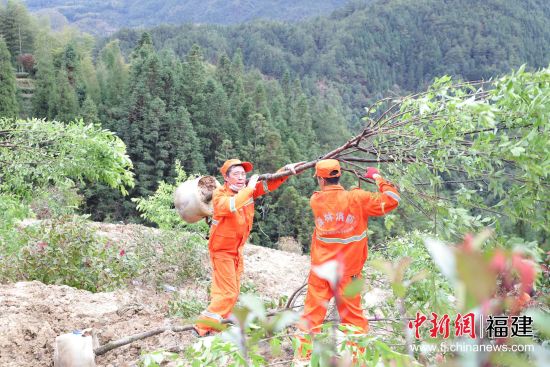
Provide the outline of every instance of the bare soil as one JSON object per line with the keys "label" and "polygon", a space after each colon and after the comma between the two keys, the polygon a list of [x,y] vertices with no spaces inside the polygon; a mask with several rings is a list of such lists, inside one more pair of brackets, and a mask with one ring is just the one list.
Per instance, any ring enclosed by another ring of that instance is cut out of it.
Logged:
{"label": "bare soil", "polygon": [[[93,293],[61,285],[44,285],[38,281],[0,285],[0,366],[53,366],[54,337],[74,330],[92,327],[96,331],[100,345],[130,335],[153,329],[170,323],[179,324],[180,320],[168,317],[168,302],[172,296],[172,291],[159,290],[147,285],[136,283],[115,292]],[[309,270],[309,257],[252,245],[247,245],[245,253],[245,272],[242,282],[252,284],[261,297],[274,299],[290,294],[302,285]],[[158,350],[178,349],[196,340],[190,332],[175,333],[167,332],[162,334],[118,348],[96,358],[97,366],[136,366],[141,352]],[[131,243],[141,226],[133,225],[98,224],[98,231],[118,242]],[[206,302],[208,297],[205,285],[189,283],[176,289],[183,294],[190,294]]]}
{"label": "bare soil", "polygon": [[[47,285],[34,281],[0,285],[0,366],[28,367],[33,366],[53,366],[54,343],[56,336],[78,329],[93,328],[101,345],[126,336],[150,330],[169,324],[181,324],[181,320],[168,317],[168,302],[176,291],[196,298],[206,303],[208,299],[207,288],[203,283],[192,282],[169,289],[159,289],[140,281],[134,281],[125,288],[112,292],[92,293],[62,285]],[[309,269],[309,256],[276,250],[248,244],[245,251],[245,272],[242,280],[243,284],[253,284],[255,290],[261,297],[276,300],[283,296],[289,296],[305,282]],[[197,339],[189,332],[176,333],[168,332],[112,350],[96,358],[97,366],[136,366],[141,353],[159,350],[180,350]],[[138,236],[137,232],[150,229],[135,225],[97,224],[98,232],[118,242],[129,244]],[[379,302],[383,295],[373,294],[375,299],[366,302]],[[205,264],[205,273],[210,271]]]}

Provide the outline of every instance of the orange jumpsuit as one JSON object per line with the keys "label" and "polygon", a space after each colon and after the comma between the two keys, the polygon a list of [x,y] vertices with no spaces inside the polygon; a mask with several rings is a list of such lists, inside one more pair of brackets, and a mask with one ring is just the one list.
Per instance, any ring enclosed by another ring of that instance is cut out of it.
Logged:
{"label": "orange jumpsuit", "polygon": [[[259,181],[254,190],[246,187],[235,193],[226,185],[214,190],[212,201],[214,210],[210,232],[209,247],[210,258],[213,271],[211,290],[211,301],[206,310],[202,312],[194,328],[202,334],[214,329],[212,323],[220,322],[228,317],[237,301],[240,290],[240,278],[244,268],[243,263],[243,248],[252,228],[254,215],[254,199],[278,188],[289,177],[287,176],[276,179],[267,181]],[[207,323],[200,322],[205,319]]]}
{"label": "orange jumpsuit", "polygon": [[[381,216],[398,207],[400,197],[393,185],[381,178],[377,178],[376,182],[380,192],[375,193],[357,189],[347,191],[340,185],[333,185],[325,186],[323,190],[314,193],[310,200],[315,220],[315,229],[312,237],[311,250],[311,264],[312,268],[331,260],[338,260],[343,267],[342,277],[336,291],[339,298],[338,309],[342,324],[351,324],[362,328],[364,332],[368,332],[368,322],[363,314],[360,294],[348,298],[343,296],[343,289],[355,278],[361,276],[361,272],[368,255],[367,236],[368,216]],[[305,332],[316,332],[324,320],[327,310],[328,301],[335,295],[327,281],[319,277],[311,271],[308,280],[308,290],[305,301],[304,311],[298,328]]]}

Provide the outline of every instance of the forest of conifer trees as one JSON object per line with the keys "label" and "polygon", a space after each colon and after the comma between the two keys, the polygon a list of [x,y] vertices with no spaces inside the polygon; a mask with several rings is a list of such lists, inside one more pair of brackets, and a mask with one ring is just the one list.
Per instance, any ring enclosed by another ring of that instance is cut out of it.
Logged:
{"label": "forest of conifer trees", "polygon": [[[408,0],[370,5],[354,2],[331,15],[296,24],[277,23],[264,21],[227,27],[203,25],[161,26],[146,32],[129,29],[123,30],[108,38],[98,39],[70,27],[58,32],[49,31],[46,19],[32,16],[20,1],[10,0],[0,10],[0,72],[2,82],[0,92],[0,116],[28,116],[68,122],[80,119],[115,132],[125,143],[134,167],[136,185],[126,197],[100,184],[82,188],[86,211],[96,220],[121,221],[141,221],[131,199],[151,195],[161,181],[171,182],[175,176],[174,163],[179,160],[187,173],[218,174],[217,169],[226,158],[237,157],[254,162],[256,173],[273,172],[286,163],[312,159],[344,142],[362,123],[360,119],[367,103],[383,96],[419,90],[439,74],[450,74],[469,79],[493,77],[525,62],[532,68],[545,66],[549,59],[548,49],[549,31],[544,25],[549,4],[535,0],[487,2],[485,6],[473,9],[469,1],[460,1],[452,8],[426,1],[413,5]],[[307,250],[311,222],[307,199],[316,187],[313,178],[301,177],[261,201],[256,213],[265,220],[257,221],[251,240],[272,247],[282,235],[296,237]],[[538,6],[543,12],[533,17],[529,10]],[[458,17],[468,21],[456,23]]]}

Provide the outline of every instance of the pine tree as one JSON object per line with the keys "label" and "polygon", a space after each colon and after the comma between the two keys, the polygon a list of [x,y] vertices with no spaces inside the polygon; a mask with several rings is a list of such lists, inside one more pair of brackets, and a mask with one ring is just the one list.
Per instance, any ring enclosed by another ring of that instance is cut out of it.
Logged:
{"label": "pine tree", "polygon": [[163,180],[163,174],[157,177],[156,173],[161,168],[157,166],[156,158],[156,152],[162,120],[166,118],[164,102],[158,96],[160,89],[160,77],[159,72],[160,62],[151,42],[150,35],[144,33],[137,47],[132,54],[131,75],[129,83],[129,95],[127,103],[127,115],[125,124],[119,126],[119,133],[127,145],[129,155],[134,163],[136,178],[136,185],[132,195],[145,196],[154,191],[157,181]]}
{"label": "pine tree", "polygon": [[80,85],[84,93],[81,103],[82,105],[89,96],[96,105],[101,101],[100,94],[100,88],[98,79],[96,69],[93,64],[92,58],[90,54],[86,53],[81,59],[77,75],[77,84]]}
{"label": "pine tree", "polygon": [[[171,112],[168,116],[168,122],[167,137],[170,144],[169,148],[170,152],[170,166],[174,167],[175,160],[179,160],[186,172],[193,173],[206,173],[204,161],[200,147],[199,140],[191,123],[189,114],[184,107],[180,107],[175,111]],[[169,176],[172,176],[176,173],[171,171]]]}
{"label": "pine tree", "polygon": [[201,50],[199,46],[194,44],[186,57],[183,67],[182,94],[185,100],[185,104],[188,110],[191,115],[191,119],[195,127],[197,127],[195,121],[197,117],[195,115],[204,103],[204,90],[206,86],[207,75]]}
{"label": "pine tree", "polygon": [[4,9],[0,8],[0,34],[4,37],[8,50],[10,51],[12,64],[15,65],[15,63],[17,56],[26,53],[31,53],[34,48],[34,38],[36,33],[33,28],[30,16],[24,4],[16,0],[8,0]]}
{"label": "pine tree", "polygon": [[57,86],[55,80],[55,72],[50,48],[48,47],[49,41],[48,37],[41,37],[38,43],[38,47],[36,53],[36,67],[35,88],[32,101],[33,109],[33,114],[35,117],[52,119],[55,117],[55,102],[58,98]]}
{"label": "pine tree", "polygon": [[160,65],[160,92],[159,96],[164,102],[166,107],[166,111],[169,112],[177,110],[179,106],[184,106],[184,102],[179,95],[183,76],[183,68],[181,63],[177,58],[175,54],[172,50],[165,49],[161,51],[159,55]]}
{"label": "pine tree", "polygon": [[271,114],[268,105],[267,100],[267,96],[265,88],[261,81],[256,84],[256,89],[254,95],[255,111],[263,115],[267,121],[271,121]]}
{"label": "pine tree", "polygon": [[218,148],[215,155],[215,160],[218,167],[220,167],[226,160],[237,157],[241,157],[241,153],[236,149],[235,145],[232,141],[228,139],[224,139]]}
{"label": "pine tree", "polygon": [[207,170],[212,173],[216,172],[218,166],[215,159],[217,151],[225,139],[228,139],[235,142],[240,137],[237,135],[239,130],[231,115],[231,111],[226,94],[220,84],[213,79],[209,79],[205,86],[203,96],[203,102],[195,112],[195,127],[201,143],[202,152],[206,165]]}
{"label": "pine tree", "polygon": [[16,97],[17,90],[16,85],[15,74],[12,67],[10,53],[3,38],[0,35],[0,117],[10,117],[14,118],[17,117],[18,109],[18,105]]}
{"label": "pine tree", "polygon": [[78,116],[79,106],[77,95],[69,80],[69,75],[65,69],[60,69],[57,74],[56,80],[57,90],[56,98],[53,102],[54,106],[53,108],[56,120],[67,122],[72,121]]}
{"label": "pine tree", "polygon": [[351,135],[346,127],[345,112],[343,109],[341,99],[339,95],[333,91],[329,91],[322,97],[315,99],[312,110],[313,127],[316,135],[316,140],[323,151],[331,150],[336,146],[343,144]]}
{"label": "pine tree", "polygon": [[110,42],[101,50],[97,67],[97,75],[100,91],[100,98],[101,102],[98,107],[99,115],[104,127],[115,131],[119,131],[121,122],[125,119],[126,105],[129,92],[128,87],[129,73],[128,66],[125,62],[120,49],[118,39]]}
{"label": "pine tree", "polygon": [[291,104],[291,114],[288,123],[289,128],[299,149],[302,153],[300,156],[300,160],[307,159],[307,157],[318,150],[314,132],[312,126],[312,118],[309,111],[308,98],[303,94],[297,94],[297,100]]}
{"label": "pine tree", "polygon": [[277,239],[281,236],[291,236],[297,239],[301,244],[304,252],[308,252],[310,243],[313,224],[313,220],[309,203],[309,196],[302,194],[294,187],[289,185],[282,189],[277,201],[274,205],[270,216],[272,219],[275,232],[269,237]]}
{"label": "pine tree", "polygon": [[135,159],[136,175],[136,190],[135,194],[139,196],[146,196],[151,194],[156,188],[158,181],[164,179],[164,169],[166,165],[165,160],[168,156],[166,141],[160,141],[160,136],[163,122],[166,118],[166,113],[163,101],[157,96],[153,100],[146,102],[143,119],[138,126],[140,133],[134,140],[140,148],[140,151],[133,149],[133,156],[137,158]]}
{"label": "pine tree", "polygon": [[82,106],[81,112],[81,116],[85,123],[90,124],[96,124],[100,122],[96,105],[90,95],[88,95],[85,100]]}
{"label": "pine tree", "polygon": [[236,85],[235,75],[233,73],[231,62],[227,55],[224,52],[219,58],[219,59],[216,71],[216,78],[221,84],[225,91],[228,96],[232,95],[235,89]]}

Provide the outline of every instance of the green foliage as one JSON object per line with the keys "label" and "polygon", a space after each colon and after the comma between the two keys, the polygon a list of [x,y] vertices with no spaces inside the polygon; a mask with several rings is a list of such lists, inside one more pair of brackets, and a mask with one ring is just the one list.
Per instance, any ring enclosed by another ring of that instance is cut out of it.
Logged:
{"label": "green foliage", "polygon": [[34,46],[34,39],[36,35],[36,30],[32,24],[32,20],[24,4],[18,0],[7,0],[5,4],[0,4],[0,35],[4,38],[12,58],[11,61],[15,65],[16,56],[27,53],[32,53]]}
{"label": "green foliage", "polygon": [[15,226],[20,219],[28,217],[32,215],[31,209],[26,203],[22,202],[20,198],[14,194],[0,192],[0,247],[2,254],[9,254],[19,250],[18,241],[18,233],[15,229]]}
{"label": "green foliage", "polygon": [[[454,1],[453,7],[437,0],[399,1],[357,1],[349,3],[328,17],[322,17],[299,23],[286,23],[261,21],[228,27],[188,24],[172,27],[164,26],[155,28],[151,32],[154,42],[160,49],[170,46],[182,57],[190,50],[192,44],[197,43],[202,47],[206,59],[217,59],[218,55],[241,49],[245,66],[259,69],[261,73],[282,80],[286,71],[299,76],[305,89],[312,95],[327,93],[334,88],[342,97],[346,111],[345,119],[354,127],[358,127],[364,106],[390,92],[400,95],[423,89],[437,76],[449,74],[471,80],[486,79],[504,73],[525,63],[534,68],[546,67],[550,60],[547,45],[550,34],[547,25],[550,9],[548,2],[539,0],[506,1],[496,0],[474,3],[469,0]],[[112,36],[120,39],[124,49],[131,49],[138,36],[126,30]]]}
{"label": "green foliage", "polygon": [[127,65],[121,53],[118,40],[114,40],[104,46],[99,55],[99,59],[96,66],[98,82],[100,90],[100,98],[101,102],[98,107],[103,126],[112,130],[117,130],[117,121],[123,118],[123,111],[122,106],[125,100],[125,96],[127,92],[129,74]]}
{"label": "green foliage", "polygon": [[0,117],[7,117],[12,118],[16,117],[19,108],[16,97],[17,90],[16,89],[15,75],[11,63],[11,55],[2,36],[0,34]]}
{"label": "green foliage", "polygon": [[171,317],[177,317],[181,318],[185,320],[189,320],[193,317],[198,316],[207,306],[207,304],[196,299],[193,295],[189,293],[183,294],[176,292],[168,302],[168,315]]}
{"label": "green foliage", "polygon": [[54,119],[56,106],[55,102],[57,98],[57,86],[55,78],[55,72],[51,47],[49,47],[50,41],[49,35],[40,35],[38,46],[35,54],[36,56],[35,89],[32,97],[33,115],[38,118]]}
{"label": "green foliage", "polygon": [[66,122],[73,121],[78,112],[79,106],[77,96],[75,89],[69,80],[69,75],[65,69],[59,70],[55,81],[57,93],[53,102],[55,110],[55,119],[61,121]]}
{"label": "green foliage", "polygon": [[37,219],[52,219],[59,217],[75,214],[81,206],[83,198],[75,187],[69,181],[58,185],[41,188],[37,188],[29,202],[29,206],[32,212]]}
{"label": "green foliage", "polygon": [[[373,281],[377,283],[382,275],[389,278],[394,297],[404,299],[404,307],[408,314],[413,314],[417,311],[428,312],[451,313],[454,309],[451,284],[441,275],[425,246],[424,240],[430,233],[415,231],[399,237],[390,239],[383,244],[376,247],[371,258],[367,264],[380,272],[372,275]],[[382,306],[385,317],[399,317],[399,312],[394,301],[390,300],[387,304]],[[400,259],[392,263],[386,259]],[[366,285],[372,285],[368,281]]]}
{"label": "green foliage", "polygon": [[[533,68],[549,64],[546,49],[548,4],[537,0],[508,1],[492,0],[480,7],[463,0],[450,7],[428,0],[411,6],[410,0],[351,4],[327,18],[320,18],[297,24],[258,22],[229,27],[188,25],[156,28],[143,35],[132,29],[120,32],[94,50],[93,38],[68,30],[54,36],[43,29],[35,34],[36,75],[33,108],[36,117],[72,120],[84,116],[86,124],[99,121],[123,140],[135,168],[135,186],[126,198],[103,185],[85,188],[86,209],[97,220],[143,221],[130,199],[154,196],[160,182],[171,183],[176,176],[175,163],[179,159],[186,171],[216,175],[223,160],[234,157],[252,160],[258,173],[273,172],[287,162],[311,159],[337,146],[365,122],[358,119],[365,104],[391,91],[393,95],[424,88],[437,75],[448,73],[468,78],[493,77],[525,61]],[[383,174],[396,181],[405,195],[396,218],[385,219],[385,228],[373,220],[371,240],[383,240],[386,234],[401,235],[410,227],[435,230],[446,238],[458,236],[465,231],[491,224],[503,233],[515,233],[529,240],[544,238],[547,204],[544,198],[547,167],[542,143],[548,132],[540,122],[547,118],[544,73],[527,73],[523,70],[491,85],[491,98],[467,104],[468,87],[451,88],[448,79],[439,80],[428,92],[407,100],[402,118],[419,118],[421,122],[394,131],[423,140],[407,152],[425,153],[424,160],[402,164],[407,151],[394,144],[399,164],[381,166]],[[259,201],[251,240],[273,248],[281,235],[295,237],[307,253],[312,226],[307,200],[317,185],[303,174]],[[148,210],[167,227],[178,221],[170,213],[171,202]],[[491,119],[498,125],[494,139],[489,131],[460,138],[470,128],[491,129]],[[502,135],[503,126],[509,139],[499,141],[498,148],[486,153]],[[468,167],[466,181],[458,176],[456,167]],[[539,132],[524,129],[537,119]],[[370,117],[380,117],[384,104]],[[39,171],[38,180],[50,176]],[[524,218],[537,218],[532,226]],[[514,169],[514,180],[505,180]],[[48,170],[58,166],[47,161]],[[432,118],[435,111],[441,114],[440,119]],[[95,66],[91,56],[98,54]],[[532,199],[542,205],[530,205]]]}
{"label": "green foliage", "polygon": [[156,230],[150,231],[145,231],[134,238],[135,246],[132,250],[140,266],[139,276],[148,282],[153,282],[157,285],[167,284],[176,285],[191,281],[196,282],[204,279],[208,272],[207,267],[208,262],[206,241],[200,234],[171,230]]}
{"label": "green foliage", "polygon": [[246,281],[241,284],[241,293],[244,294],[256,294],[258,293],[258,289],[256,284],[252,282],[248,281]]}
{"label": "green foliage", "polygon": [[[483,244],[487,241],[495,241],[488,230],[474,237],[470,235],[465,236],[464,241],[456,246],[449,246],[442,242],[427,238],[426,245],[435,263],[453,286],[457,301],[457,311],[462,312],[467,312],[485,307],[484,313],[489,315],[500,314],[504,315],[525,314],[534,317],[535,325],[545,335],[545,328],[540,326],[544,318],[540,311],[532,309],[525,310],[525,305],[521,300],[530,290],[539,272],[534,262],[517,250],[512,252],[497,246],[490,250],[485,250]],[[539,362],[548,352],[538,338],[520,338],[512,336],[506,336],[499,343],[508,345],[519,344],[530,345],[534,347],[527,353],[517,353],[511,358],[504,353],[495,350],[489,351],[485,357],[494,363],[512,366],[542,366]],[[453,360],[458,364],[467,364],[468,357],[465,353],[461,353]],[[494,342],[480,335],[475,343],[479,345]]]}
{"label": "green foliage", "polygon": [[0,194],[3,220],[0,226],[0,250],[10,253],[18,250],[21,244],[15,225],[18,220],[36,215],[40,218],[52,218],[73,213],[81,202],[79,196],[74,190],[74,180],[100,181],[123,192],[133,184],[131,169],[132,165],[125,153],[125,145],[110,132],[93,125],[85,125],[81,121],[65,125],[61,123],[34,119],[30,120],[17,120],[0,118],[0,158],[4,163],[0,169]]}
{"label": "green foliage", "polygon": [[[166,352],[164,351],[158,351],[160,352],[144,353],[140,358],[140,362],[139,366],[144,367],[159,367],[170,361],[174,361],[178,359],[177,353]],[[180,360],[171,365],[176,367],[185,366],[184,361]]]}
{"label": "green foliage", "polygon": [[522,69],[485,85],[454,84],[449,77],[439,78],[428,91],[414,98],[404,98],[397,103],[391,113],[399,117],[384,116],[372,125],[376,136],[365,148],[380,162],[388,162],[383,168],[389,177],[395,177],[401,192],[405,194],[407,203],[434,220],[435,230],[448,238],[491,224],[505,233],[508,224],[526,223],[540,235],[548,231],[548,185],[544,184],[548,177],[550,162],[547,145],[550,135],[547,122],[550,111],[547,101],[550,96],[550,70],[546,69],[530,73]]}
{"label": "green foliage", "polygon": [[[136,209],[142,213],[141,217],[157,225],[162,229],[184,229],[206,234],[208,230],[208,225],[203,221],[192,224],[185,223],[178,215],[174,207],[174,193],[177,187],[188,179],[187,174],[185,172],[177,160],[174,167],[177,174],[174,184],[169,184],[163,181],[159,182],[158,188],[154,194],[146,198],[133,198],[132,201],[136,203]],[[196,177],[192,175],[189,179],[193,179]]]}
{"label": "green foliage", "polygon": [[38,280],[46,284],[63,284],[93,292],[111,290],[122,285],[126,281],[135,275],[137,270],[132,255],[126,254],[125,250],[116,246],[111,242],[97,236],[86,221],[79,217],[60,217],[53,220],[24,228],[19,240],[21,244],[19,251],[8,255],[1,258],[1,273],[0,278],[4,281]]}
{"label": "green foliage", "polygon": [[[285,354],[283,347],[288,347],[287,338],[296,335],[287,331],[288,327],[298,320],[298,314],[292,311],[284,311],[271,318],[267,317],[266,311],[261,300],[253,296],[241,296],[240,305],[235,308],[234,312],[236,323],[215,337],[200,339],[186,350],[186,360],[193,366],[266,366],[284,363],[290,366],[294,359]],[[336,357],[346,365],[350,365],[353,354],[357,363],[363,363],[367,365],[392,365],[407,366],[415,365],[408,356],[392,350],[388,345],[377,337],[366,337],[358,332],[356,328],[348,326],[343,326],[339,329],[327,322],[315,337],[315,346],[311,358],[311,366],[329,366],[331,361]],[[161,362],[170,360],[180,363],[185,362],[176,355],[161,351],[142,355],[142,362],[144,366],[155,366]],[[293,343],[294,349],[298,348],[299,344],[297,340]],[[361,352],[359,348],[365,348],[366,352]]]}
{"label": "green foliage", "polygon": [[[307,0],[283,1],[262,0],[252,4],[235,3],[217,0],[210,0],[206,2],[195,0],[187,1],[183,3],[177,0],[171,0],[164,2],[155,1],[144,3],[134,0],[125,0],[113,3],[104,3],[100,1],[81,3],[76,3],[66,0],[27,0],[26,3],[32,11],[48,9],[61,13],[71,22],[77,21],[78,26],[87,32],[102,35],[111,31],[113,27],[119,28],[148,27],[165,23],[173,24],[192,23],[214,23],[223,24],[244,22],[255,18],[289,20],[295,21],[305,18],[327,13],[346,2],[345,0],[318,1]],[[177,9],[176,13],[170,9]]]}
{"label": "green foliage", "polygon": [[3,143],[0,147],[0,158],[4,163],[0,169],[1,191],[13,193],[29,198],[36,189],[54,184],[61,184],[71,179],[103,182],[125,194],[126,188],[134,185],[131,170],[132,163],[126,154],[126,148],[123,142],[111,132],[94,125],[87,125],[80,121],[64,124],[59,122],[34,119],[28,120],[17,120],[0,118],[0,135]]}
{"label": "green foliage", "polygon": [[83,120],[91,124],[99,124],[100,122],[98,117],[98,113],[96,105],[93,100],[90,96],[87,96],[83,103],[82,108],[81,115]]}
{"label": "green foliage", "polygon": [[388,344],[377,337],[370,337],[363,334],[356,328],[352,326],[341,326],[337,327],[329,322],[323,325],[320,333],[315,335],[313,339],[314,346],[311,353],[310,366],[323,367],[332,365],[331,361],[336,357],[340,360],[343,365],[350,366],[360,365],[403,366],[419,366],[419,364],[407,355],[394,350]]}

